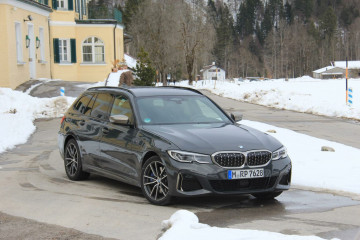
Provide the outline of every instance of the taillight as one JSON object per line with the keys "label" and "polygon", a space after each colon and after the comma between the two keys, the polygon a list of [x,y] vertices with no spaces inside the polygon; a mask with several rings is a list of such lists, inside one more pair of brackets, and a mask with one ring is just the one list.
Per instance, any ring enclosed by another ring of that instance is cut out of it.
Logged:
{"label": "taillight", "polygon": [[63,123],[66,117],[64,115],[61,120],[61,125]]}

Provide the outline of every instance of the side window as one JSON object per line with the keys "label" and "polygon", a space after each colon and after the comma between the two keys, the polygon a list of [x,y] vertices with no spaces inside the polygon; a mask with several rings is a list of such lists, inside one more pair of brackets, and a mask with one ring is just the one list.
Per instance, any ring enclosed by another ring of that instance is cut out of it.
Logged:
{"label": "side window", "polygon": [[92,107],[91,116],[97,118],[104,120],[107,120],[108,118],[108,113],[110,105],[112,100],[112,96],[110,94],[104,93],[99,93]]}
{"label": "side window", "polygon": [[91,100],[87,106],[85,111],[84,114],[85,115],[89,116],[92,110],[96,97],[96,95],[94,94],[91,99]]}
{"label": "side window", "polygon": [[78,102],[74,105],[74,110],[75,110],[83,114],[85,114],[87,111],[87,107],[92,97],[92,95],[88,94],[90,95],[86,95],[80,98]]}
{"label": "side window", "polygon": [[124,96],[118,95],[120,96],[115,96],[115,98],[111,111],[111,116],[116,115],[126,115],[129,119],[130,123],[133,123],[133,113],[131,107],[131,105],[129,99]]}

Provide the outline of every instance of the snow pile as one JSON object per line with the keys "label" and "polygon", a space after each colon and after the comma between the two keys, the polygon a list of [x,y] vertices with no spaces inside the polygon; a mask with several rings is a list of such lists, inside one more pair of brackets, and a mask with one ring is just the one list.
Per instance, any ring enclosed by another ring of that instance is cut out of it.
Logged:
{"label": "snow pile", "polygon": [[49,118],[62,116],[75,99],[70,97],[39,98],[29,96],[28,94],[6,88],[0,88],[0,103],[1,101],[0,110],[0,153],[12,148],[17,144],[21,144],[26,142],[28,138],[36,129],[32,121],[37,118]]}
{"label": "snow pile", "polygon": [[[243,120],[238,123],[246,125],[264,132],[276,138],[287,147],[288,153],[292,161],[293,166],[292,177],[292,184],[297,185],[327,189],[355,193],[360,195],[360,181],[357,180],[360,172],[360,149],[347,146],[342,144],[321,139],[298,133],[291,130],[285,129],[262,123],[245,120]],[[325,151],[321,151],[321,147],[328,147],[333,148],[336,152]]]}
{"label": "snow pile", "polygon": [[[263,81],[237,81],[233,82],[223,81],[217,81],[215,86],[214,80],[203,80],[193,84],[195,89],[206,89],[217,95],[242,101],[281,109],[285,109],[321,115],[336,117],[343,117],[356,119],[360,119],[360,79],[350,79],[348,83],[353,90],[353,106],[349,108],[346,104],[345,83],[345,79],[331,80],[324,80],[314,79],[308,76],[299,78],[286,80],[282,79]],[[180,86],[188,87],[188,81],[181,81]]]}
{"label": "snow pile", "polygon": [[125,72],[129,71],[131,70],[119,70],[118,72],[114,73],[110,73],[109,77],[106,82],[100,82],[94,85],[95,86],[104,86],[106,83],[106,86],[117,87],[119,86],[119,82],[120,80],[121,74]]}
{"label": "snow pile", "polygon": [[248,230],[225,228],[211,227],[208,225],[199,223],[198,217],[193,213],[189,211],[183,210],[178,210],[169,219],[162,222],[162,228],[167,231],[158,240],[212,240],[224,239],[229,240],[258,240],[262,239],[273,240],[320,240],[323,239],[315,236],[308,236],[286,235],[279,233],[255,230]]}
{"label": "snow pile", "polygon": [[133,57],[127,54],[124,54],[124,58],[126,62],[126,65],[131,68],[136,68],[137,60]]}

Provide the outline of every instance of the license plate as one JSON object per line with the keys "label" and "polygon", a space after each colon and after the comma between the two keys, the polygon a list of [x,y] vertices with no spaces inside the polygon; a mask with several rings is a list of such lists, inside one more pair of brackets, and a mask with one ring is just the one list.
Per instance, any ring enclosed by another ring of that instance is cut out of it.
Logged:
{"label": "license plate", "polygon": [[255,178],[259,178],[264,177],[264,169],[246,169],[242,170],[228,170],[228,179],[244,179]]}

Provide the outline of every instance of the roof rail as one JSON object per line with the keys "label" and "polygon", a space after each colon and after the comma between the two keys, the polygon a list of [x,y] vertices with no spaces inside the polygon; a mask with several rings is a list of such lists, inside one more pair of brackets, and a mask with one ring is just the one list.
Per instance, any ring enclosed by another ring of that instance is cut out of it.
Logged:
{"label": "roof rail", "polygon": [[203,95],[203,93],[202,93],[198,90],[191,88],[187,87],[175,86],[161,86],[159,87],[170,88],[181,89],[188,90],[192,91],[201,95]]}
{"label": "roof rail", "polygon": [[87,90],[91,90],[104,89],[118,89],[126,91],[132,94],[134,93],[128,88],[122,87],[118,86],[120,87],[106,86],[99,86],[97,87],[92,87],[87,89]]}

